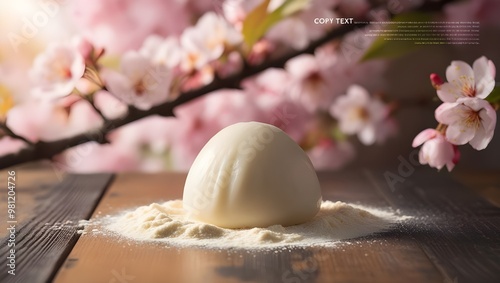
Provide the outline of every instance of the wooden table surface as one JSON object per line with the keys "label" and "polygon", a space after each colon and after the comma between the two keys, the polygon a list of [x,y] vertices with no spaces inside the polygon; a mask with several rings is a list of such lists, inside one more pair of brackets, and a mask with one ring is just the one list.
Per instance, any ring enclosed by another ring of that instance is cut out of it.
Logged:
{"label": "wooden table surface", "polygon": [[[324,282],[500,282],[500,174],[496,172],[468,173],[452,175],[432,170],[420,169],[410,174],[400,175],[397,170],[379,171],[364,170],[332,173],[319,173],[324,199],[336,200],[382,208],[390,208],[415,217],[398,225],[389,231],[358,239],[352,239],[331,248],[304,248],[282,251],[211,250],[207,249],[166,247],[158,244],[133,242],[98,233],[78,234],[78,221],[115,213],[141,205],[181,198],[185,174],[175,173],[147,174],[131,173],[114,176],[109,174],[87,175],[62,174],[51,170],[16,170],[16,193],[15,222],[7,222],[3,216],[0,225],[0,252],[2,260],[0,282],[113,282],[117,283],[140,282],[283,282],[287,283]],[[10,224],[15,226],[15,276],[8,274],[7,258],[9,254]],[[0,171],[1,208],[7,211],[7,171]],[[392,185],[385,178],[398,176]]]}

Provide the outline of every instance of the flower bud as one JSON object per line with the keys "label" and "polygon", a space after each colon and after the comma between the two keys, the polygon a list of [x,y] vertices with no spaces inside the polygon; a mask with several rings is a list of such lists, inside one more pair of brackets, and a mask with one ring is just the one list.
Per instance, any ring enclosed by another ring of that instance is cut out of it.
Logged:
{"label": "flower bud", "polygon": [[430,76],[430,80],[432,85],[436,90],[440,89],[440,87],[443,83],[443,81],[439,75],[434,73],[433,72]]}

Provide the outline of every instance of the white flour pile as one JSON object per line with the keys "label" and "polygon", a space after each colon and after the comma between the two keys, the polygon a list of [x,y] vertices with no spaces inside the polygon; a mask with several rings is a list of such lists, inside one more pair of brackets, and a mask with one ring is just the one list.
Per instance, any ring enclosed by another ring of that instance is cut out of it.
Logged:
{"label": "white flour pile", "polygon": [[107,228],[123,236],[137,240],[146,241],[160,241],[170,245],[179,246],[201,246],[209,248],[265,248],[285,246],[326,246],[342,240],[360,237],[386,230],[395,223],[409,217],[399,216],[393,213],[340,202],[323,201],[320,212],[309,222],[298,225],[286,227],[276,225],[265,228],[239,229],[226,229],[208,224],[190,220],[184,212],[181,199],[160,204],[156,203],[138,208],[121,216],[111,217]]}

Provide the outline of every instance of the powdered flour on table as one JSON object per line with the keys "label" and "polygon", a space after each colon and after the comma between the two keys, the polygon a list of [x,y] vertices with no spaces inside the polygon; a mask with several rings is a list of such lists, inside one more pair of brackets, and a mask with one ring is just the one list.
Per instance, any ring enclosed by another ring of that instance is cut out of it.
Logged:
{"label": "powdered flour on table", "polygon": [[210,248],[245,248],[249,249],[281,247],[286,246],[330,246],[342,240],[356,238],[383,231],[388,229],[394,224],[408,218],[407,216],[399,216],[393,213],[376,209],[340,202],[323,201],[321,207],[320,212],[311,220],[303,224],[285,227],[276,225],[265,228],[237,229],[227,229],[189,219],[183,208],[182,200],[172,200],[162,204],[154,203],[150,205],[141,207],[121,215],[110,217],[106,228],[120,235],[134,240],[162,242],[168,245],[177,246],[194,246]]}

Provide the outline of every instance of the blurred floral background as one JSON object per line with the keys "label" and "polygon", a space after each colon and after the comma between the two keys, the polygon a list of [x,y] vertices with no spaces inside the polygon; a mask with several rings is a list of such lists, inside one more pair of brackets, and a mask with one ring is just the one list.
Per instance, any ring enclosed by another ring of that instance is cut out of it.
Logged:
{"label": "blurred floral background", "polygon": [[[315,24],[314,19],[343,17],[365,20],[389,19],[389,14],[402,15],[429,1],[392,0],[386,1],[350,0],[271,1],[263,0],[85,0],[0,0],[0,120],[5,126],[0,135],[0,155],[11,154],[29,147],[31,143],[55,141],[100,129],[108,122],[130,114],[131,108],[145,111],[169,101],[173,101],[183,94],[301,49],[333,30],[341,28],[337,23]],[[394,56],[374,56],[368,60],[362,60],[376,38],[363,36],[371,26],[356,29],[341,38],[330,41],[309,54],[301,54],[288,60],[282,68],[269,68],[234,85],[229,85],[174,108],[175,117],[150,116],[111,131],[105,145],[92,142],[66,149],[52,159],[52,165],[73,172],[187,170],[202,147],[216,132],[233,123],[252,120],[276,125],[289,134],[308,154],[318,170],[338,169],[351,166],[364,167],[394,166],[413,155],[412,140],[422,129],[436,127],[434,111],[439,104],[435,90],[429,81],[429,74],[437,73],[444,77],[451,60],[461,60],[471,65],[478,58],[485,56],[493,62],[499,62],[500,1],[492,0],[451,1],[436,11],[417,14],[423,18],[446,21],[480,21],[480,45],[464,45],[426,46]],[[477,151],[467,146],[462,146],[460,166],[464,168],[499,168],[498,133],[486,150]]]}

